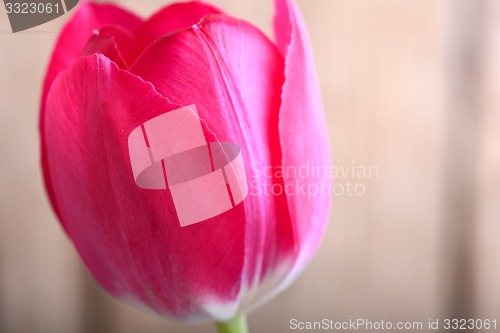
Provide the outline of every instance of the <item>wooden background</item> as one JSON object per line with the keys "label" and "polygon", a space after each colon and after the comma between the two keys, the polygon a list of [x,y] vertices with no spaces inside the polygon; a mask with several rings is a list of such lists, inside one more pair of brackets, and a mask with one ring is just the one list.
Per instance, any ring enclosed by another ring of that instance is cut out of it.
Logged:
{"label": "wooden background", "polygon": [[[354,183],[366,190],[363,196],[338,195],[334,198],[329,228],[319,252],[308,269],[294,285],[274,300],[251,314],[250,321],[253,332],[289,332],[289,319],[307,320],[365,318],[372,320],[415,321],[449,317],[500,318],[500,0],[298,0],[311,34],[329,124],[334,162],[338,168],[375,166],[379,172],[369,179],[336,178],[338,184]],[[37,125],[39,93],[46,65],[56,35],[67,16],[26,32],[11,34],[3,7],[0,16],[0,333],[58,333],[215,332],[211,325],[191,326],[169,321],[118,302],[107,295],[92,280],[56,221],[45,196],[40,174]],[[269,34],[272,11],[271,1],[260,0],[212,1],[236,16],[252,21]],[[121,1],[127,7],[147,17],[165,1]]]}

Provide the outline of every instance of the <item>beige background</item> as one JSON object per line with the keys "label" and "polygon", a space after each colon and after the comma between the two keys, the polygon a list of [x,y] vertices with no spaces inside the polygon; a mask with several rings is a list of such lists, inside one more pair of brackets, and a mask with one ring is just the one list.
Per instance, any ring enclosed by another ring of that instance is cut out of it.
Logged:
{"label": "beige background", "polygon": [[[463,317],[500,318],[500,172],[500,1],[450,0],[298,0],[311,34],[330,131],[334,162],[338,167],[377,166],[378,175],[369,179],[336,178],[337,184],[356,183],[366,189],[363,196],[338,195],[334,198],[330,224],[320,251],[308,269],[294,285],[274,300],[250,315],[252,332],[287,332],[290,318],[305,320],[364,318],[391,321],[413,320],[426,322],[430,318]],[[56,34],[68,15],[29,31],[11,34],[3,7],[0,11],[0,234],[0,332],[11,333],[215,332],[211,325],[191,326],[169,321],[118,302],[103,292],[89,276],[50,210],[41,181],[37,131],[38,103],[42,78]],[[213,1],[228,12],[251,21],[269,33],[272,14],[272,2],[263,0]],[[165,1],[123,1],[125,6],[147,17]]]}

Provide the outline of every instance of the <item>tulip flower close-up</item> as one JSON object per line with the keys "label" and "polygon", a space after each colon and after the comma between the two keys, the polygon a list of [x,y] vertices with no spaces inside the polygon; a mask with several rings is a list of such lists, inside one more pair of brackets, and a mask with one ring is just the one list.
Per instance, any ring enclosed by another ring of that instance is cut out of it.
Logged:
{"label": "tulip flower close-up", "polygon": [[146,20],[112,4],[82,3],[61,32],[51,58],[44,84],[40,117],[41,155],[45,185],[54,210],[85,264],[98,282],[109,292],[121,300],[140,304],[166,317],[188,322],[216,321],[221,330],[241,331],[246,313],[272,298],[294,281],[314,255],[326,226],[331,198],[329,192],[317,190],[329,184],[328,173],[304,175],[286,172],[313,163],[317,168],[330,166],[330,153],[326,124],[307,31],[294,0],[276,0],[273,42],[251,23],[233,17],[205,2],[174,3],[165,7]]}
{"label": "tulip flower close-up", "polygon": [[500,1],[490,0],[31,0],[4,0],[0,8],[0,317],[0,333],[152,333],[429,332],[496,332],[500,327],[500,223],[500,149],[500,61]]}

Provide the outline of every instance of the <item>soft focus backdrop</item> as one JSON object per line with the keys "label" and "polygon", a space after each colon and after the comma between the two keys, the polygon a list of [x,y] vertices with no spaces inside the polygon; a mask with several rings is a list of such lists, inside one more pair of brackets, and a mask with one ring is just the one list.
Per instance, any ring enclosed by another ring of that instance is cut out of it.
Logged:
{"label": "soft focus backdrop", "polygon": [[[500,1],[458,0],[297,0],[310,30],[329,125],[334,163],[339,171],[329,227],[318,255],[296,284],[272,301],[250,315],[252,332],[289,332],[289,319],[308,320],[332,319],[338,321],[361,318],[390,321],[425,321],[430,318],[465,317],[500,319],[500,90]],[[169,321],[112,299],[92,280],[53,215],[43,189],[39,165],[38,106],[42,79],[57,33],[69,15],[25,32],[11,34],[4,7],[0,8],[0,333],[57,333],[216,332],[211,325],[189,326]],[[271,36],[272,0],[218,0],[213,2],[230,13],[255,23]],[[119,1],[127,8],[148,16],[168,1]],[[350,172],[370,168],[372,173],[364,175]]]}

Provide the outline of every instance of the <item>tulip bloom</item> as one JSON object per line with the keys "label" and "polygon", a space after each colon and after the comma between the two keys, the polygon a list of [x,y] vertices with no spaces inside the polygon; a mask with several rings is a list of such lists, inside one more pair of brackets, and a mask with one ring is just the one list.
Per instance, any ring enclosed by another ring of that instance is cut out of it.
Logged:
{"label": "tulip bloom", "polygon": [[[330,157],[327,130],[307,32],[294,0],[276,0],[275,42],[271,41],[253,25],[225,14],[221,10],[201,2],[177,3],[166,7],[145,21],[124,9],[108,4],[82,3],[59,37],[46,76],[43,91],[40,121],[42,165],[46,188],[55,213],[91,273],[105,289],[119,299],[139,303],[165,316],[189,322],[215,321],[226,322],[270,299],[289,285],[304,268],[316,251],[326,226],[330,202],[327,174],[286,172],[290,168],[330,166]],[[184,159],[175,179],[167,172],[180,158],[175,157],[201,150],[194,160]],[[219,146],[220,156],[229,158],[217,167],[215,149]],[[209,170],[200,170],[205,152],[210,150],[203,163],[211,162]],[[189,187],[190,181],[199,181],[199,188]],[[151,170],[151,175],[142,177],[143,170]]]}

